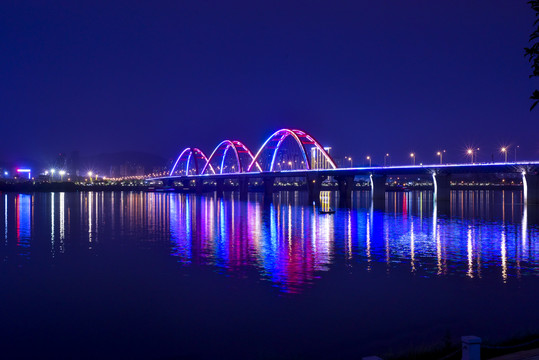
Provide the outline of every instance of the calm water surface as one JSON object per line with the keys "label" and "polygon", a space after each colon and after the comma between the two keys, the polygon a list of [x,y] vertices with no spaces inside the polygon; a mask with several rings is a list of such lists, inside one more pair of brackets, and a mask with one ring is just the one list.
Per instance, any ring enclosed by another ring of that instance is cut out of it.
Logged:
{"label": "calm water surface", "polygon": [[355,192],[352,209],[342,208],[333,193],[322,193],[322,207],[337,208],[335,215],[321,215],[301,192],[275,194],[273,203],[264,202],[260,194],[250,194],[247,202],[230,193],[221,198],[171,193],[108,192],[19,194],[0,193],[1,215],[0,334],[2,353],[8,357],[105,358],[359,358],[367,355],[397,353],[415,347],[472,334],[495,341],[539,329],[539,313],[535,308],[539,279],[539,232],[537,208],[524,205],[521,192],[466,191],[453,193],[451,204],[436,205],[430,192],[388,193],[385,204],[371,204],[369,192]]}

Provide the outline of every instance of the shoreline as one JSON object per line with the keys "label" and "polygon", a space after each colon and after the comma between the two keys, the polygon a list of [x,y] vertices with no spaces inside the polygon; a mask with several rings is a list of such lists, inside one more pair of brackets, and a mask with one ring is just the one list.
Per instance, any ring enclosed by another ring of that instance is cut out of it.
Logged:
{"label": "shoreline", "polygon": [[[101,191],[134,191],[157,192],[166,192],[195,193],[195,188],[189,188],[177,187],[173,189],[168,189],[152,185],[95,184],[95,185],[86,184],[84,185],[71,182],[37,183],[25,182],[19,183],[0,183],[0,192],[78,192]],[[493,190],[520,191],[523,189],[522,185],[499,184],[479,185],[473,185],[457,184],[451,186],[451,190],[461,191],[466,190]],[[433,186],[423,185],[393,186],[386,186],[386,192],[432,191],[433,191]],[[274,185],[275,192],[284,191],[307,191],[307,185]],[[353,191],[363,191],[371,189],[370,185],[356,185]],[[211,185],[205,185],[201,193],[210,193],[215,191],[215,187]],[[322,187],[322,191],[338,191],[338,186],[332,185]],[[263,186],[250,186],[250,192],[263,192]],[[225,184],[224,191],[237,191],[237,187],[232,185],[226,186]]]}

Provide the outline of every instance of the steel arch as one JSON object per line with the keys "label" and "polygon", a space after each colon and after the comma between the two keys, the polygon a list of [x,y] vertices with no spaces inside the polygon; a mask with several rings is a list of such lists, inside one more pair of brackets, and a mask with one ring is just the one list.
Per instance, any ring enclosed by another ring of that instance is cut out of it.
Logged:
{"label": "steel arch", "polygon": [[282,143],[288,136],[293,136],[300,148],[308,171],[311,170],[311,165],[305,145],[308,144],[313,145],[318,149],[328,162],[334,169],[337,168],[333,160],[320,144],[310,135],[303,131],[295,129],[286,129],[281,129],[272,134],[262,145],[253,159],[247,170],[249,173],[256,161],[258,165],[258,158],[269,142],[276,139],[278,142],[273,153],[269,171],[273,171],[275,158]]}
{"label": "steel arch", "polygon": [[[212,170],[215,175],[215,172],[211,164],[212,159],[220,155],[218,152],[221,149],[223,149],[221,164],[219,171],[219,175],[223,173],[223,167],[225,158],[227,153],[231,147],[234,151],[238,166],[238,172],[245,172],[245,165],[244,165],[240,155],[244,153],[248,155],[251,161],[254,159],[252,152],[241,142],[237,140],[225,140],[220,143],[217,146],[213,151],[207,161],[206,164],[202,170],[201,174],[204,175],[208,167]],[[257,168],[261,171],[261,166],[257,163]]]}
{"label": "steel arch", "polygon": [[[181,152],[176,161],[171,171],[169,176],[173,176],[173,174],[180,160],[186,156],[187,156],[186,168],[185,170],[187,176],[189,173],[189,163],[194,154],[195,171],[196,175],[200,175],[199,169],[199,165],[197,159],[200,159],[205,161],[204,168],[208,163],[208,158],[201,149],[188,147]],[[210,168],[215,175],[215,172],[210,164]]]}

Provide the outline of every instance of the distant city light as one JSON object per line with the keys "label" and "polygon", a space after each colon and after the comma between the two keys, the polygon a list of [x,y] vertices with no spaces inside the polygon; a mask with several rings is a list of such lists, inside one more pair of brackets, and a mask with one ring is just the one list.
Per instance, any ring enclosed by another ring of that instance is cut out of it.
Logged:
{"label": "distant city light", "polygon": [[31,169],[22,168],[18,168],[16,171],[19,173],[27,173],[28,175],[28,179],[31,179]]}

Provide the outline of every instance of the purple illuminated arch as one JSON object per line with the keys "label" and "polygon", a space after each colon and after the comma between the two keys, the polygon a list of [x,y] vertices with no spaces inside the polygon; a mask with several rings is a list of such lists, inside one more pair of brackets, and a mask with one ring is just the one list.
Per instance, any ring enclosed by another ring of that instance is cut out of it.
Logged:
{"label": "purple illuminated arch", "polygon": [[307,170],[311,170],[311,164],[306,147],[308,145],[316,147],[326,159],[330,166],[335,169],[336,166],[333,160],[320,144],[310,135],[303,131],[295,129],[280,129],[271,135],[264,143],[258,151],[248,168],[247,171],[251,171],[251,170],[255,163],[260,167],[258,164],[258,159],[262,151],[267,148],[270,141],[277,141],[277,142],[272,155],[269,171],[274,171],[274,164],[276,156],[283,142],[288,136],[292,136],[300,147],[305,163]]}
{"label": "purple illuminated arch", "polygon": [[[182,160],[186,160],[186,167],[185,169],[186,175],[189,175],[189,165],[192,158],[195,166],[195,171],[196,175],[200,174],[199,169],[206,166],[208,162],[208,158],[203,151],[197,148],[186,148],[181,152],[176,161],[171,171],[169,176],[173,176],[174,171],[176,171],[177,164]],[[210,164],[210,168],[214,174],[215,172]],[[200,160],[204,162],[202,167],[200,163],[199,165]]]}
{"label": "purple illuminated arch", "polygon": [[[205,174],[207,169],[210,168],[215,175],[215,172],[210,162],[215,158],[221,157],[221,165],[219,169],[219,174],[223,174],[223,167],[226,155],[229,149],[233,149],[238,166],[238,172],[245,172],[248,165],[250,165],[254,158],[252,153],[242,142],[235,140],[224,140],[214,149],[202,170],[201,174]],[[257,167],[260,171],[262,170],[259,164],[256,163]],[[248,156],[247,163],[245,163],[245,156]]]}

